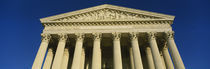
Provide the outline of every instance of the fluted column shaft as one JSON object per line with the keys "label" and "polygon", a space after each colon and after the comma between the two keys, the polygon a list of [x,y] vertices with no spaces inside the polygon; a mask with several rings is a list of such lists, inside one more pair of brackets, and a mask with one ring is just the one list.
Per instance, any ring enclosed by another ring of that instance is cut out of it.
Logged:
{"label": "fluted column shaft", "polygon": [[137,33],[131,33],[131,41],[132,47],[133,51],[132,49],[133,53],[134,61],[135,69],[143,69],[142,60],[141,59],[141,55],[138,42],[138,38],[136,34]]}
{"label": "fluted column shaft", "polygon": [[61,69],[67,69],[68,67],[69,56],[69,52],[68,48],[65,48],[64,51],[62,62]]}
{"label": "fluted column shaft", "polygon": [[122,58],[121,54],[120,41],[120,35],[121,34],[117,33],[112,34],[114,35],[113,44],[114,44],[113,48],[114,52],[113,57],[114,55],[114,69],[122,69]]}
{"label": "fluted column shaft", "polygon": [[67,35],[65,34],[59,34],[59,38],[60,36],[59,41],[57,48],[55,56],[53,63],[52,69],[60,69],[61,67],[62,60],[64,52],[65,44],[66,46]]}
{"label": "fluted column shaft", "polygon": [[163,64],[159,51],[156,41],[155,36],[153,32],[148,33],[149,35],[149,42],[151,49],[152,53],[155,66],[156,69],[164,69]]}
{"label": "fluted column shaft", "polygon": [[80,69],[84,69],[85,65],[84,67],[85,63],[85,51],[83,47],[82,51],[81,60],[81,64]]}
{"label": "fluted column shaft", "polygon": [[166,67],[164,57],[162,51],[160,51],[161,59],[163,63],[163,68],[166,69]]}
{"label": "fluted column shaft", "polygon": [[148,69],[155,69],[153,58],[152,54],[151,49],[150,47],[146,47],[146,49],[145,50],[148,63]]}
{"label": "fluted column shaft", "polygon": [[81,65],[80,67],[81,59],[82,51],[83,43],[83,39],[84,35],[80,34],[77,34],[77,39],[75,48],[73,60],[71,69],[80,69]]}
{"label": "fluted column shaft", "polygon": [[49,34],[44,34],[40,35],[42,36],[42,42],[41,43],[38,51],[35,59],[33,64],[32,69],[41,69],[42,65],[45,55],[45,54],[47,50],[50,39],[51,38]]}
{"label": "fluted column shaft", "polygon": [[94,36],[94,40],[93,51],[92,64],[92,69],[101,69],[101,50],[100,46],[101,38],[101,34],[97,33],[95,33]]}
{"label": "fluted column shaft", "polygon": [[89,69],[89,62],[88,64],[87,62],[86,67],[85,69]]}
{"label": "fluted column shaft", "polygon": [[131,69],[135,69],[134,65],[133,52],[131,47],[129,50],[130,57],[130,61]]}
{"label": "fluted column shaft", "polygon": [[165,61],[166,69],[174,69],[174,68],[170,55],[168,51],[168,48],[166,47],[164,47],[162,52],[163,52],[164,59]]}
{"label": "fluted column shaft", "polygon": [[174,63],[175,69],[185,69],[185,67],[182,60],[177,48],[175,43],[174,40],[173,35],[174,37],[174,32],[169,32],[165,33],[167,34],[167,45],[171,54],[172,58]]}
{"label": "fluted column shaft", "polygon": [[51,48],[49,48],[48,51],[45,61],[43,67],[43,69],[50,69],[51,67],[52,62],[54,54],[53,53],[53,49]]}

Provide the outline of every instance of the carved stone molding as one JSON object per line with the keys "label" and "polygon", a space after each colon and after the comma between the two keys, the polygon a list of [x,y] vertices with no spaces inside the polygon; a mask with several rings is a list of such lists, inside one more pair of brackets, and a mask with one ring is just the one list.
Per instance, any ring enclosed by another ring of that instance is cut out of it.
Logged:
{"label": "carved stone molding", "polygon": [[83,40],[85,36],[83,33],[77,33],[75,34],[77,38],[76,37],[77,42],[79,40]]}
{"label": "carved stone molding", "polygon": [[51,35],[49,34],[41,34],[42,38],[42,42],[43,41],[49,42],[51,38]]}
{"label": "carved stone molding", "polygon": [[[63,20],[74,19],[89,19],[87,18],[82,18],[85,17],[92,17],[94,19],[114,19],[123,18],[123,16],[126,16],[126,18],[153,18],[151,19],[155,18],[172,20],[174,19],[174,16],[168,15],[157,13],[146,11],[140,10],[129,8],[123,7],[112,5],[104,4],[106,5],[101,5],[94,7],[83,9],[77,11],[69,12],[62,14],[57,15],[44,18],[40,19],[42,22],[45,21],[59,20],[59,19]],[[100,16],[103,15],[105,16]]]}
{"label": "carved stone molding", "polygon": [[89,12],[76,15],[74,15],[58,19],[52,20],[55,21],[64,21],[79,20],[107,20],[122,19],[161,19],[163,18],[151,16],[139,14],[131,13],[132,12],[127,12],[111,9],[104,8],[106,9],[102,9]]}
{"label": "carved stone molding", "polygon": [[168,49],[167,42],[165,42],[163,48],[164,49]]}
{"label": "carved stone molding", "polygon": [[69,54],[69,50],[70,49],[66,48],[64,50],[64,55],[68,55]]}
{"label": "carved stone molding", "polygon": [[103,33],[93,33],[94,39],[95,40],[101,40],[102,34]]}
{"label": "carved stone molding", "polygon": [[73,22],[64,22],[66,21],[62,22],[50,22],[44,23],[42,24],[46,27],[47,26],[97,26],[104,25],[102,26],[109,25],[107,26],[114,25],[134,25],[149,24],[172,24],[173,22],[174,21],[166,20],[141,20],[143,21],[135,20],[123,20],[117,21],[119,20],[110,21],[112,20],[106,21],[96,21],[98,20],[92,21],[88,21],[80,22],[81,20]]}
{"label": "carved stone molding", "polygon": [[67,34],[58,34],[59,36],[59,40],[62,41],[66,41],[68,37]]}
{"label": "carved stone molding", "polygon": [[155,40],[156,36],[155,37],[156,32],[147,32],[149,40]]}
{"label": "carved stone molding", "polygon": [[113,33],[112,33],[114,41],[115,40],[120,40],[121,36],[121,33],[115,32]]}
{"label": "carved stone molding", "polygon": [[130,32],[130,38],[131,40],[138,39],[137,33],[135,32]]}
{"label": "carved stone molding", "polygon": [[166,36],[166,39],[174,39],[174,31],[167,31],[169,32],[165,32]]}
{"label": "carved stone molding", "polygon": [[54,49],[50,48],[49,47],[48,52],[53,52],[53,50]]}

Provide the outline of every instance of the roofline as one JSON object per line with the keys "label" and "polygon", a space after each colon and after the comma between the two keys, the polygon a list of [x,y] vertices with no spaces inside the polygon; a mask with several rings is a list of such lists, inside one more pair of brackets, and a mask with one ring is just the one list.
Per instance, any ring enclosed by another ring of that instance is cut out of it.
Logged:
{"label": "roofline", "polygon": [[101,5],[93,7],[83,9],[70,12],[59,14],[47,17],[41,18],[40,20],[41,22],[45,21],[49,21],[55,19],[63,17],[71,16],[72,15],[79,14],[92,11],[97,10],[104,8],[108,8],[115,9],[123,11],[127,10],[125,11],[138,14],[140,14],[144,13],[142,14],[152,16],[161,17],[167,19],[174,20],[175,16],[164,14],[154,12],[146,11],[137,9],[122,7],[114,5],[106,4],[102,4],[104,5]]}

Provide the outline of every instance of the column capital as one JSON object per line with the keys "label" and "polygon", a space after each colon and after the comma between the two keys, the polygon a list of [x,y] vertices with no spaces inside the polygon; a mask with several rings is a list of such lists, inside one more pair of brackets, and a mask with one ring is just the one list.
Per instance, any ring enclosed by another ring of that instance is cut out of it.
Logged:
{"label": "column capital", "polygon": [[49,52],[53,52],[53,49],[51,48],[48,49]]}
{"label": "column capital", "polygon": [[67,34],[58,34],[59,36],[59,40],[66,41],[68,37]]}
{"label": "column capital", "polygon": [[70,49],[66,48],[64,50],[64,55],[68,54],[69,50]]}
{"label": "column capital", "polygon": [[115,32],[113,33],[112,33],[114,41],[115,40],[120,40],[121,36],[121,33]]}
{"label": "column capital", "polygon": [[101,40],[102,34],[103,33],[93,33],[94,39],[95,40]]}
{"label": "column capital", "polygon": [[43,34],[42,32],[41,37],[42,37],[42,41],[47,41],[47,42],[51,39],[51,35],[49,34]]}
{"label": "column capital", "polygon": [[154,40],[155,38],[155,36],[156,32],[147,32],[148,36],[149,39]]}
{"label": "column capital", "polygon": [[174,37],[174,31],[167,31],[169,32],[165,32],[166,36],[166,39],[173,39]]}
{"label": "column capital", "polygon": [[152,49],[148,46],[143,47],[146,49]]}
{"label": "column capital", "polygon": [[163,49],[168,49],[167,42],[165,42],[163,48],[161,49],[165,50]]}
{"label": "column capital", "polygon": [[83,40],[85,36],[84,35],[83,33],[77,33],[75,34],[77,38],[77,40]]}
{"label": "column capital", "polygon": [[137,33],[135,32],[130,32],[130,38],[131,40],[136,39],[138,39]]}

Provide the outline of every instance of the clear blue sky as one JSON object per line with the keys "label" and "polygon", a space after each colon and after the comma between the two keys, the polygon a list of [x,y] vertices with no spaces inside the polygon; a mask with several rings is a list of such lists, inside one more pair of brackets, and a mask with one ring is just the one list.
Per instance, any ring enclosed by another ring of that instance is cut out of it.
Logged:
{"label": "clear blue sky", "polygon": [[173,15],[176,16],[173,26],[173,30],[175,31],[175,40],[179,49],[181,55],[185,65],[187,69],[210,69],[210,27],[210,2],[207,0],[0,0],[0,33],[1,31],[0,38],[0,69],[30,69],[32,65],[33,61],[35,57],[41,41],[40,33],[41,33],[43,28],[39,20],[41,18],[53,15],[67,12],[104,4],[110,4],[133,8],[150,11]]}

